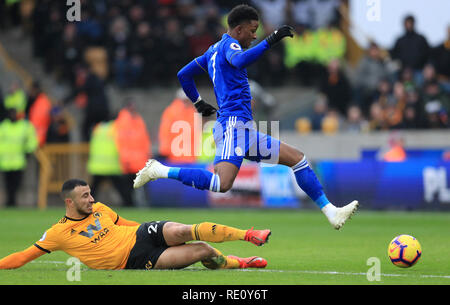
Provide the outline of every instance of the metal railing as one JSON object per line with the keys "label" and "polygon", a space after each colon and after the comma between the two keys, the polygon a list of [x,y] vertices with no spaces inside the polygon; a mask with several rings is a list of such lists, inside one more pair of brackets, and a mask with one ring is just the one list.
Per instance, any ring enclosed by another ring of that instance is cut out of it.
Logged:
{"label": "metal railing", "polygon": [[65,181],[72,178],[78,178],[89,182],[89,175],[87,171],[87,163],[89,151],[89,143],[59,143],[55,144],[48,144],[34,152],[39,164],[38,203],[38,207],[44,210],[47,206],[47,201],[49,193],[59,193],[64,182]]}

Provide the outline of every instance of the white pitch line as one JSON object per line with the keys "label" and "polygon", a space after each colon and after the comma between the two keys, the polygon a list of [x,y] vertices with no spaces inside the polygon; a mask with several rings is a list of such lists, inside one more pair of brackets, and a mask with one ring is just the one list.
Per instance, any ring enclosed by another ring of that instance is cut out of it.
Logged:
{"label": "white pitch line", "polygon": [[[285,270],[263,269],[240,269],[235,271],[246,272],[260,272],[289,273],[312,274],[340,275],[357,276],[367,276],[367,273],[359,272],[350,272],[328,271],[320,271],[298,270]],[[380,276],[391,277],[408,277],[431,278],[437,278],[450,279],[450,275],[426,275],[404,274],[387,274],[381,273]],[[67,264],[62,261],[33,261],[30,263],[51,264]],[[188,267],[184,269],[191,270],[206,270],[201,268],[192,267]]]}
{"label": "white pitch line", "polygon": [[[354,272],[350,272],[328,271],[319,271],[297,270],[281,270],[261,269],[243,269],[238,271],[253,272],[268,272],[291,273],[315,274],[340,275],[363,276],[367,276],[367,273],[359,272],[360,273]],[[441,278],[450,279],[450,275],[426,275],[404,274],[386,274],[382,273],[379,275],[389,277],[411,277],[434,278]]]}

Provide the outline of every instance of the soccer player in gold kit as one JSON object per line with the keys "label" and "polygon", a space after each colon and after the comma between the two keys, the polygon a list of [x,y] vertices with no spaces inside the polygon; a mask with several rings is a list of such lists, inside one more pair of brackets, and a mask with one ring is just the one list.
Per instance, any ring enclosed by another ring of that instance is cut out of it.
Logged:
{"label": "soccer player in gold kit", "polygon": [[44,254],[59,250],[77,258],[91,269],[177,269],[186,267],[200,261],[209,269],[236,268],[264,268],[267,264],[267,260],[256,256],[245,258],[224,255],[204,241],[218,243],[226,241],[242,240],[251,242],[256,245],[260,246],[267,242],[271,230],[242,230],[224,225],[206,222],[190,225],[166,221],[154,221],[141,224],[122,218],[109,207],[99,202],[95,202],[90,192],[90,187],[86,182],[76,179],[70,179],[63,184],[61,195],[66,207],[66,213],[63,218],[44,233],[41,239],[24,251],[14,253],[0,260],[0,269],[12,269],[20,267]]}

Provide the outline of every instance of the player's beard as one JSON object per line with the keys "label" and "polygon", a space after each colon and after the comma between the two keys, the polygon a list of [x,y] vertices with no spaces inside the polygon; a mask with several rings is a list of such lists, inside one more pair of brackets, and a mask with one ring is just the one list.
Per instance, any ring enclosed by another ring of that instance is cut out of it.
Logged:
{"label": "player's beard", "polygon": [[79,215],[88,216],[92,214],[92,209],[87,208],[89,207],[78,206],[77,204],[76,208]]}

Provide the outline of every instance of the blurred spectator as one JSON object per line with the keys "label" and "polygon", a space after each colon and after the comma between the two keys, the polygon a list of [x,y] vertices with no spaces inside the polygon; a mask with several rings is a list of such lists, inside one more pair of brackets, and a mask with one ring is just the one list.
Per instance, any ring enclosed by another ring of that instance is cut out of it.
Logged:
{"label": "blurred spectator", "polygon": [[[131,98],[128,98],[125,103],[125,107],[121,109],[115,121],[117,136],[116,140],[118,149],[120,165],[122,174],[124,174],[124,182],[127,189],[127,193],[134,193],[133,180],[137,172],[144,167],[147,161],[151,156],[151,143],[145,122],[137,110],[135,101]],[[127,202],[130,206],[134,205],[134,199],[133,201]]]}
{"label": "blurred spectator", "polygon": [[404,110],[403,117],[403,119],[399,127],[401,129],[418,129],[422,127],[419,116],[418,117],[416,108],[412,105],[407,105]]}
{"label": "blurred spectator", "polygon": [[102,122],[97,124],[93,131],[92,137],[90,141],[89,156],[87,166],[88,173],[92,175],[91,192],[92,196],[96,198],[102,183],[105,181],[110,181],[121,196],[123,206],[124,205],[131,205],[133,202],[132,194],[127,186],[125,179],[122,175],[121,167],[119,159],[119,153],[116,141],[117,137],[117,130],[114,121],[110,121],[106,122]]}
{"label": "blurred spectator", "polygon": [[201,56],[215,41],[215,36],[211,33],[208,30],[206,22],[204,19],[198,18],[195,22],[192,30],[188,33],[187,37],[189,45],[190,54],[191,54],[195,57]]}
{"label": "blurred spectator", "polygon": [[358,133],[363,132],[367,132],[369,129],[368,123],[365,119],[359,106],[357,105],[350,105],[348,109],[347,110],[347,116],[345,120],[341,129],[342,131],[349,132],[354,132]]}
{"label": "blurred spectator", "polygon": [[327,97],[320,93],[314,103],[313,110],[312,114],[309,117],[310,123],[311,121],[311,126],[312,130],[316,131],[321,130],[322,126],[322,122],[328,111],[328,102]]}
{"label": "blurred spectator", "polygon": [[104,80],[102,79],[92,72],[91,68],[80,67],[77,71],[77,77],[75,87],[70,95],[69,95],[64,99],[64,103],[66,104],[74,100],[78,99],[79,104],[77,105],[81,108],[84,108],[84,120],[82,124],[82,133],[83,141],[89,141],[92,129],[97,123],[108,120],[110,115],[109,102],[108,98],[107,98],[104,86]]}
{"label": "blurred spectator", "polygon": [[402,162],[406,160],[407,156],[404,147],[405,144],[402,135],[396,132],[390,134],[388,142],[389,147],[388,147],[387,151],[383,152],[383,150],[381,151],[382,155],[382,160],[386,161],[387,162]]}
{"label": "blurred spectator", "polygon": [[336,110],[331,108],[327,113],[323,119],[321,128],[323,133],[326,134],[331,134],[329,135],[336,134],[341,129],[343,122],[342,115]]}
{"label": "blurred spectator", "polygon": [[423,93],[422,93],[425,106],[429,103],[432,102],[438,102],[441,106],[443,111],[450,113],[450,99],[449,95],[444,92],[439,84],[437,80],[432,80],[424,84],[423,89]]}
{"label": "blurred spectator", "polygon": [[400,128],[413,129],[419,129],[424,127],[424,108],[423,101],[417,89],[408,89],[406,92],[406,104],[403,115],[403,122]]}
{"label": "blurred spectator", "polygon": [[109,30],[110,35],[108,43],[109,55],[111,66],[113,69],[113,75],[116,82],[120,87],[126,87],[135,82],[139,75],[139,63],[131,60],[129,49],[130,39],[130,27],[129,23],[125,17],[119,16],[112,21]]}
{"label": "blurred spectator", "polygon": [[383,108],[379,102],[375,102],[371,104],[369,111],[369,129],[372,131],[377,131],[384,130],[388,127],[386,127],[386,123],[384,117]]}
{"label": "blurred spectator", "polygon": [[[279,86],[284,84],[286,79],[287,74],[287,70],[285,65],[283,61],[285,57],[285,45],[281,43],[275,45],[271,50],[271,52],[267,52],[262,55],[258,62],[250,66],[248,70],[249,77],[257,81],[264,86]],[[270,27],[270,24],[262,27],[263,32],[263,39],[277,28]]]}
{"label": "blurred spectator", "polygon": [[305,117],[299,117],[295,122],[295,128],[298,133],[303,134],[307,134],[311,132],[312,130],[311,122],[309,118]]}
{"label": "blurred spectator", "polygon": [[67,81],[72,85],[74,81],[75,66],[82,60],[82,51],[84,48],[84,42],[77,33],[77,28],[75,23],[70,22],[65,25],[63,31],[62,38],[57,41],[58,43],[54,50],[55,54],[55,58],[53,59],[55,64],[56,75],[62,79],[62,80]]}
{"label": "blurred spectator", "polygon": [[27,164],[27,155],[33,152],[38,146],[38,141],[35,129],[31,123],[25,119],[18,119],[16,109],[10,108],[7,112],[7,118],[0,122],[0,171],[3,172],[6,194],[6,206],[11,207],[16,205],[16,198],[17,192],[21,185],[24,171],[25,171]]}
{"label": "blurred spectator", "polygon": [[289,0],[289,11],[291,15],[291,18],[295,24],[303,24],[312,29],[316,29],[327,26],[332,23],[336,23],[338,19],[337,9],[338,9],[340,2],[339,0]]}
{"label": "blurred spectator", "polygon": [[377,89],[378,84],[384,79],[388,78],[388,70],[384,62],[380,49],[376,43],[371,42],[369,47],[366,53],[359,63],[354,76],[355,81],[354,82],[355,89],[354,90],[354,95],[355,99],[360,106],[364,113],[367,113],[373,96]]}
{"label": "blurred spectator", "polygon": [[437,71],[437,77],[446,92],[450,94],[450,25],[448,25],[447,30],[447,37],[445,41],[432,50],[431,55],[431,60],[433,64]]}
{"label": "blurred spectator", "polygon": [[286,17],[287,7],[289,0],[254,0],[250,3],[259,11],[262,23],[263,23],[263,27],[276,28],[286,24]]}
{"label": "blurred spectator", "polygon": [[49,9],[48,16],[46,16],[47,22],[48,22],[41,31],[41,33],[36,33],[36,35],[42,35],[43,37],[42,46],[44,49],[43,55],[45,72],[50,73],[54,72],[57,67],[59,60],[58,55],[61,40],[63,35],[63,20],[65,20],[62,13],[57,4],[53,2]]}
{"label": "blurred spectator", "polygon": [[12,81],[8,91],[4,98],[3,103],[3,110],[7,117],[9,117],[9,110],[14,109],[18,119],[24,118],[26,114],[26,110],[28,102],[27,101],[27,96],[24,90],[18,81]]}
{"label": "blurred spectator", "polygon": [[426,116],[426,127],[430,129],[437,129],[448,128],[449,126],[448,114],[443,108],[440,102],[436,100],[428,102],[425,106]]}
{"label": "blurred spectator", "polygon": [[339,60],[335,59],[328,64],[326,76],[322,79],[320,87],[320,91],[327,97],[330,107],[335,108],[342,115],[346,116],[347,107],[350,102],[351,98],[351,92],[352,88],[347,77],[341,69]]}
{"label": "blurred spectator", "polygon": [[50,119],[51,119],[47,134],[47,143],[65,143],[69,142],[70,138],[70,131],[73,125],[68,115],[65,111],[63,107],[59,105],[54,105],[51,110],[50,115]]}
{"label": "blurred spectator", "polygon": [[164,70],[160,71],[159,80],[161,85],[172,85],[176,83],[173,76],[177,74],[179,68],[189,61],[189,53],[185,51],[189,45],[186,37],[183,33],[180,23],[177,18],[169,18],[164,24],[164,37],[166,38],[161,41],[164,52],[164,56],[162,56],[158,59],[163,63]]}
{"label": "blurred spectator", "polygon": [[21,15],[20,10],[21,0],[5,0],[7,12],[6,16],[9,17],[10,24],[15,27],[20,25],[21,21]]}
{"label": "blurred spectator", "polygon": [[405,34],[397,39],[393,48],[391,51],[391,57],[396,60],[400,60],[402,68],[411,68],[414,72],[414,77],[420,80],[420,73],[428,59],[430,48],[425,37],[415,31],[415,18],[409,14],[404,20]]}
{"label": "blurred spectator", "polygon": [[255,122],[262,121],[266,121],[268,122],[274,120],[274,113],[276,109],[277,103],[273,95],[266,91],[260,84],[253,80],[249,80],[250,89],[252,98],[251,104],[254,120]]}
{"label": "blurred spectator", "polygon": [[327,66],[337,59],[343,59],[346,48],[346,42],[345,38],[340,30],[334,26],[331,26],[312,31],[308,29],[303,25],[297,23],[295,29],[298,34],[291,39],[284,41],[285,52],[284,63],[287,68],[293,70],[303,84],[307,86],[316,85],[326,73]]}
{"label": "blurred spectator", "polygon": [[48,130],[51,120],[51,113],[52,103],[47,95],[42,89],[38,82],[34,82],[31,87],[29,94],[29,106],[28,117],[30,121],[35,127],[38,139],[39,146],[42,147],[46,143]]}
{"label": "blurred spectator", "polygon": [[200,137],[194,133],[197,132],[201,132],[202,126],[195,126],[195,115],[198,115],[191,101],[187,97],[182,89],[178,89],[175,98],[169,106],[163,111],[160,122],[159,131],[159,152],[160,156],[166,158],[168,162],[177,163],[190,163],[195,162],[196,158],[194,152],[195,148],[200,144],[195,141]]}
{"label": "blurred spectator", "polygon": [[442,159],[445,161],[450,162],[450,150],[447,150],[443,152]]}

